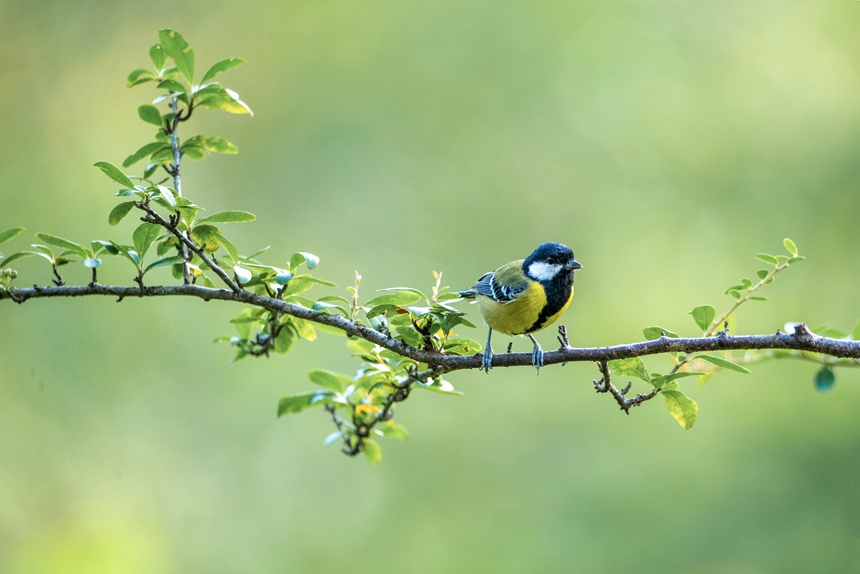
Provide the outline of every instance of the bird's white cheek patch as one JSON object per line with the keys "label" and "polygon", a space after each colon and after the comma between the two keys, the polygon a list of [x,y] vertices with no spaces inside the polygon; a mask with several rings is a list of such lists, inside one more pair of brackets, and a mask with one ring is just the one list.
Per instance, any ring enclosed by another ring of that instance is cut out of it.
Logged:
{"label": "bird's white cheek patch", "polygon": [[551,264],[544,262],[534,262],[529,267],[528,272],[531,277],[539,281],[547,281],[552,279],[561,271],[562,267],[561,265]]}

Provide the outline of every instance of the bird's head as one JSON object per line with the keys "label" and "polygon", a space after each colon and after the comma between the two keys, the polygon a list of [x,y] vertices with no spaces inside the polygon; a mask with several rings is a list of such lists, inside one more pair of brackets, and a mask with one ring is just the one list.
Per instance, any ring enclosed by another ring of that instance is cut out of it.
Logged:
{"label": "bird's head", "polygon": [[544,282],[553,280],[561,273],[571,273],[575,270],[582,268],[581,264],[574,259],[574,255],[571,249],[564,245],[550,242],[542,244],[524,260],[523,269],[528,276],[535,280]]}

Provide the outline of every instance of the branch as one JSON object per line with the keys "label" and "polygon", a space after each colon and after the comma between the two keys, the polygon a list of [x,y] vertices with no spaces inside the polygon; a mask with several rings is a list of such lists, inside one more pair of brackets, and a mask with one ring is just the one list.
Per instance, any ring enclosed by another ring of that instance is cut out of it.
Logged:
{"label": "branch", "polygon": [[[141,220],[159,225],[173,234],[180,242],[183,247],[183,257],[188,258],[187,249],[199,256],[203,263],[207,266],[235,293],[239,293],[244,290],[230,278],[220,265],[216,263],[200,248],[183,233],[172,222],[165,219],[157,212],[144,202],[136,202],[135,206],[147,213],[147,217]],[[188,286],[190,283],[190,279],[183,282]],[[183,267],[187,270],[187,265],[183,263]]]}
{"label": "branch", "polygon": [[[93,284],[84,286],[35,287],[23,289],[12,289],[7,292],[0,291],[0,300],[10,299],[21,304],[30,299],[58,297],[76,297],[96,295],[117,297],[119,301],[126,297],[193,296],[207,301],[218,300],[250,305],[340,329],[348,335],[361,338],[408,358],[446,372],[480,368],[481,355],[467,356],[446,355],[437,351],[415,348],[358,322],[277,299],[241,290],[212,289],[195,285],[155,286],[112,286]],[[673,352],[691,353],[709,351],[782,349],[812,352],[840,358],[860,359],[860,342],[817,336],[802,324],[798,324],[792,334],[777,332],[771,335],[732,335],[724,333],[717,336],[694,338],[671,338],[664,336],[654,340],[603,347],[572,348],[562,339],[560,350],[545,352],[544,365],[572,362],[607,362],[612,360]],[[531,353],[507,353],[493,356],[493,367],[532,366]]]}

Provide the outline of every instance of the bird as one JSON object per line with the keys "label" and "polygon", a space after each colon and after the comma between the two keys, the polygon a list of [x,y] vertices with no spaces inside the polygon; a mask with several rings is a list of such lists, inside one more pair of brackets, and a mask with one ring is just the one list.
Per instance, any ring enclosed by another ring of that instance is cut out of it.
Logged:
{"label": "bird", "polygon": [[463,298],[476,300],[489,331],[480,369],[488,373],[492,366],[493,351],[491,345],[493,330],[509,335],[527,335],[533,343],[532,362],[538,373],[543,364],[543,351],[532,334],[551,325],[566,311],[573,297],[574,271],[583,267],[575,260],[573,251],[564,244],[550,242],[539,245],[527,258],[510,262],[481,276],[473,287],[457,293]]}

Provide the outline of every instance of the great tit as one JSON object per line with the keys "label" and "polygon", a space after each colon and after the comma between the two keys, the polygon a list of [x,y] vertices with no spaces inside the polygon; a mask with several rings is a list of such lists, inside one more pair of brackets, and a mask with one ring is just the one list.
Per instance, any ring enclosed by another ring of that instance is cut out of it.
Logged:
{"label": "great tit", "polygon": [[459,293],[462,297],[476,299],[484,319],[489,328],[487,342],[483,355],[481,369],[488,373],[492,366],[493,352],[491,346],[491,337],[494,330],[510,335],[527,335],[533,343],[532,363],[538,371],[543,364],[543,352],[538,342],[531,334],[548,326],[557,320],[567,309],[573,296],[574,270],[582,268],[581,264],[575,260],[572,250],[560,243],[543,243],[526,258],[511,262],[480,277],[474,286]]}

